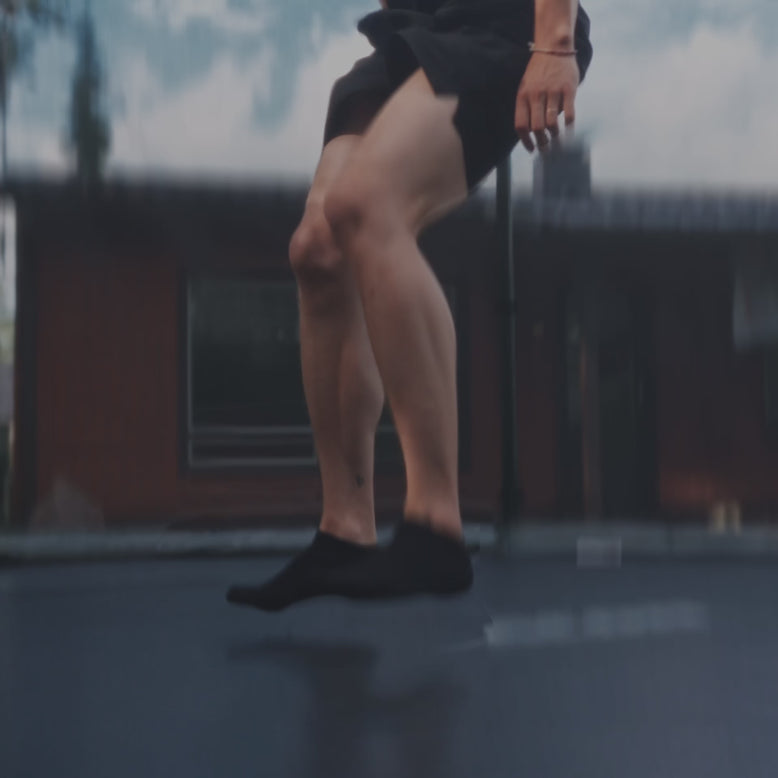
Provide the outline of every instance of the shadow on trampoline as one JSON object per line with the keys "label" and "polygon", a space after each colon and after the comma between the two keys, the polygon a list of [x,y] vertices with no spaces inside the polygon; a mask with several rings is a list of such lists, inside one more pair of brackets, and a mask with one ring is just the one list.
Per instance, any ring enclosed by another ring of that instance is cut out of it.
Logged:
{"label": "shadow on trampoline", "polygon": [[229,661],[267,663],[283,667],[301,678],[308,694],[308,705],[302,715],[298,748],[304,767],[302,774],[314,777],[339,775],[345,778],[386,773],[417,778],[451,775],[454,758],[451,747],[468,695],[467,687],[443,669],[426,672],[423,680],[402,682],[393,677],[389,690],[383,690],[376,675],[381,653],[368,643],[313,641],[285,638],[234,643],[227,648]]}

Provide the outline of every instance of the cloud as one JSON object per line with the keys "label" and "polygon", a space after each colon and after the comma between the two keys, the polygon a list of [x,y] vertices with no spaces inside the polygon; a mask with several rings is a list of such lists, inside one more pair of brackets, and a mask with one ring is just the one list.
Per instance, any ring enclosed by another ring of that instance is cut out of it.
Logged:
{"label": "cloud", "polygon": [[301,70],[296,85],[292,109],[283,122],[268,132],[257,125],[254,106],[269,92],[272,53],[269,49],[239,67],[229,56],[218,59],[205,78],[172,94],[165,91],[140,56],[128,63],[124,71],[125,103],[122,118],[113,125],[114,140],[111,165],[112,170],[160,170],[189,175],[203,174],[253,178],[263,175],[275,176],[312,174],[318,158],[329,93],[335,77],[350,68],[355,59],[368,53],[368,44],[356,33],[331,37],[319,58]]}
{"label": "cloud", "polygon": [[64,132],[60,133],[44,125],[21,125],[17,122],[9,121],[8,139],[9,151],[9,160],[13,160],[13,165],[8,164],[15,169],[38,168],[57,173],[64,173],[67,169],[67,161],[64,149]]}
{"label": "cloud", "polygon": [[[647,28],[639,46],[634,46],[635,20],[645,20],[649,2],[636,0],[635,16],[614,0],[590,0],[583,4],[592,15],[596,58],[578,96],[578,133],[591,141],[594,185],[693,187],[777,187],[778,155],[773,151],[778,129],[778,101],[774,97],[774,74],[778,72],[778,50],[764,38],[756,13],[772,13],[773,5],[754,0],[744,5],[739,23],[697,22],[669,35]],[[310,176],[319,156],[324,117],[333,80],[369,51],[369,44],[350,26],[347,31],[329,30],[315,13],[303,28],[309,59],[284,70],[289,82],[279,85],[279,62],[294,48],[287,37],[264,34],[262,43],[239,54],[228,46],[217,49],[199,74],[171,84],[163,69],[151,67],[139,45],[121,50],[110,64],[110,82],[121,89],[121,110],[113,112],[112,174],[166,171],[194,176]],[[60,171],[66,167],[61,145],[62,129],[12,108],[11,153],[14,163],[34,163]],[[239,5],[232,0],[172,0],[166,3],[136,0],[140,13],[159,13],[181,25],[186,19],[213,18],[220,25],[233,14],[260,12],[265,0]],[[533,159],[518,147],[513,157],[517,186],[531,181]],[[699,11],[704,5],[709,12],[726,7],[722,0],[690,0]],[[66,93],[57,96],[57,115],[65,116]],[[603,33],[621,25],[632,32],[626,37]],[[284,106],[276,105],[279,89],[285,97]],[[274,111],[273,123],[263,115]]]}
{"label": "cloud", "polygon": [[267,27],[268,13],[265,2],[242,3],[240,8],[235,8],[235,3],[230,0],[134,0],[130,9],[144,21],[154,24],[164,23],[178,33],[194,22],[204,22],[225,32],[247,34],[256,34],[264,31]]}
{"label": "cloud", "polygon": [[625,52],[602,51],[579,94],[585,119],[581,124],[591,132],[594,172],[596,180],[663,184],[746,186],[773,185],[778,181],[778,157],[773,151],[778,125],[778,102],[771,97],[774,91],[774,75],[778,70],[778,52],[765,50],[751,24],[724,28],[699,24],[686,39],[657,50],[628,56]]}
{"label": "cloud", "polygon": [[592,29],[596,48],[600,46],[630,54],[637,50],[656,49],[659,44],[685,39],[698,25],[737,26],[746,23],[752,23],[763,40],[769,46],[775,40],[772,31],[778,24],[778,4],[773,0],[741,0],[737,3],[730,0],[686,0],[682,3],[658,3],[653,0],[633,0],[628,5],[621,0],[582,0],[582,4],[592,18]]}

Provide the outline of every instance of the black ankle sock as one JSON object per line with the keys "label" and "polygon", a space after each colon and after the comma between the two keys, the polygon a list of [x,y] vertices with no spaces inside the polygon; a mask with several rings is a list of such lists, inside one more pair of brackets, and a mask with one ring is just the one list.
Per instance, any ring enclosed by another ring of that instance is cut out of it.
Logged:
{"label": "black ankle sock", "polygon": [[333,572],[331,582],[341,595],[354,599],[379,599],[405,597],[417,594],[429,594],[444,595],[465,592],[472,586],[473,572],[470,557],[463,542],[411,521],[403,521],[399,526],[390,545],[374,554],[356,561]]}
{"label": "black ankle sock", "polygon": [[227,600],[233,604],[246,605],[268,611],[278,611],[302,600],[319,595],[337,594],[328,580],[333,571],[377,552],[375,546],[365,546],[343,540],[319,530],[311,545],[293,559],[275,576],[261,586],[232,586],[227,593]]}

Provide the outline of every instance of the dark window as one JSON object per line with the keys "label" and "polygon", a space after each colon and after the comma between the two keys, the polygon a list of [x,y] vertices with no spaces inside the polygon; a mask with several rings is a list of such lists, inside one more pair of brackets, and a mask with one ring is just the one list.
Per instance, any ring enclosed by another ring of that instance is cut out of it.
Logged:
{"label": "dark window", "polygon": [[[187,388],[187,465],[195,467],[254,467],[300,465],[314,466],[316,462],[312,433],[304,396],[300,363],[299,327],[296,288],[293,282],[276,282],[250,276],[228,277],[211,274],[193,274],[188,277],[186,298],[187,342],[186,366]],[[385,471],[402,470],[401,451],[389,410],[385,407],[376,436],[376,468]],[[449,298],[453,306],[453,289],[447,289]]]}
{"label": "dark window", "polygon": [[236,465],[311,464],[315,462],[309,422],[304,398],[299,360],[299,332],[295,285],[289,282],[270,282],[250,277],[215,277],[211,275],[196,275],[189,278],[187,295],[188,345],[188,459],[190,465]]}

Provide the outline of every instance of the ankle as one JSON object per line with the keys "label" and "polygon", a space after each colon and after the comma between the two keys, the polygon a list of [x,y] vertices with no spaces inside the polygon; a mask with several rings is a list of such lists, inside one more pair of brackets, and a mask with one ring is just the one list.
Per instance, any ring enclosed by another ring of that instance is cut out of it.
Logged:
{"label": "ankle", "polygon": [[346,514],[333,515],[324,513],[318,527],[321,531],[343,540],[362,545],[374,545],[377,541],[375,522],[374,517],[357,517]]}
{"label": "ankle", "polygon": [[445,511],[428,511],[410,510],[406,508],[404,512],[404,521],[425,526],[437,533],[461,541],[464,537],[462,522],[458,509]]}

